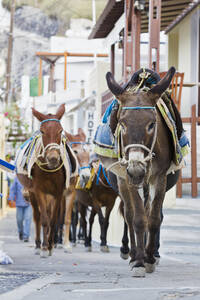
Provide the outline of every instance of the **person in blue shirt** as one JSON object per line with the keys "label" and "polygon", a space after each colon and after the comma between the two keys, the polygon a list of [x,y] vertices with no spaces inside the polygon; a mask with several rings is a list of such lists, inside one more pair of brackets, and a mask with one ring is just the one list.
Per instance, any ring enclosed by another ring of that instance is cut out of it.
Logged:
{"label": "person in blue shirt", "polygon": [[29,242],[30,231],[32,219],[32,209],[31,205],[28,201],[27,202],[23,196],[22,191],[23,191],[23,187],[16,176],[14,179],[13,183],[11,184],[9,196],[9,200],[17,202],[16,203],[16,216],[18,231],[20,240],[24,240],[24,242]]}

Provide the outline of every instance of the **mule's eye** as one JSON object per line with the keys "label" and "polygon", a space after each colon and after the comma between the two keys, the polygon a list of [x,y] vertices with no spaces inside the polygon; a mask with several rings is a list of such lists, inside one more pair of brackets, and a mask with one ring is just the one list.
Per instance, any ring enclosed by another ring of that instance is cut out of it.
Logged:
{"label": "mule's eye", "polygon": [[78,151],[77,150],[73,150],[76,155],[78,154]]}
{"label": "mule's eye", "polygon": [[40,130],[41,134],[44,134],[44,131]]}
{"label": "mule's eye", "polygon": [[148,130],[149,132],[152,131],[153,127],[154,129],[155,123],[153,122],[149,124],[151,125],[148,126]]}

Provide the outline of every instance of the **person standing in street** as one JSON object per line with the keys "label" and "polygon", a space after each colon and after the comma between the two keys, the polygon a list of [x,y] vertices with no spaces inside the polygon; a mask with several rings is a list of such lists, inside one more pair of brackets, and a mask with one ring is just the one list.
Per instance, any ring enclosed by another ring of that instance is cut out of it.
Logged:
{"label": "person standing in street", "polygon": [[13,182],[11,185],[10,189],[9,200],[14,201],[15,201],[16,205],[16,216],[18,231],[20,240],[24,240],[24,242],[29,242],[30,231],[32,219],[32,208],[30,203],[24,198],[22,192],[23,188],[16,175]]}

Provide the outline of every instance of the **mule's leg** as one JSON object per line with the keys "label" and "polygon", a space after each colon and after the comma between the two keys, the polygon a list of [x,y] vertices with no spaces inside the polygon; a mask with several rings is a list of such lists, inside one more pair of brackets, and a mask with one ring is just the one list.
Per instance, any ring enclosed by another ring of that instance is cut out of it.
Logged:
{"label": "mule's leg", "polygon": [[101,246],[100,248],[102,252],[109,252],[109,248],[107,244],[107,233],[109,224],[109,220],[110,214],[113,208],[115,201],[116,200],[109,199],[108,204],[107,208],[106,206],[106,210],[103,226],[103,230],[102,235]]}
{"label": "mule's leg", "polygon": [[120,257],[125,260],[129,258],[129,254],[130,250],[128,244],[129,244],[128,233],[128,227],[126,221],[125,223],[124,212],[124,205],[123,201],[121,201],[119,207],[120,212],[123,217],[124,221],[124,227],[122,241],[122,246],[120,248]]}
{"label": "mule's leg", "polygon": [[49,238],[48,240],[49,246],[48,244],[49,256],[53,255],[52,254],[53,244],[54,243],[55,235],[56,224],[58,224],[58,218],[60,214],[60,211],[63,199],[58,196],[54,199],[54,202],[55,206],[51,205],[50,218],[51,221],[50,226]]}
{"label": "mule's leg", "polygon": [[154,256],[154,255],[156,248],[156,238],[160,230],[161,220],[161,211],[164,198],[166,189],[166,176],[164,176],[159,178],[159,182],[157,182],[155,196],[153,200],[150,208],[150,212],[148,220],[148,237],[146,249],[146,256],[145,260],[146,264],[146,268],[147,272],[153,272],[155,268],[155,264],[156,260]]}
{"label": "mule's leg", "polygon": [[33,193],[30,193],[30,199],[33,210],[33,215],[35,226],[35,253],[36,255],[40,254],[41,244],[41,236],[40,238],[41,228],[40,211],[39,211],[37,202],[35,197]]}
{"label": "mule's leg", "polygon": [[92,243],[91,245],[92,237],[92,228],[94,221],[94,217],[95,219],[96,212],[94,208],[93,207],[89,218],[89,232],[86,238],[85,245],[87,248],[88,246],[88,251],[91,251],[92,249]]}
{"label": "mule's leg", "polygon": [[[130,263],[133,273],[133,277],[145,277],[144,254],[144,235],[145,227],[146,223],[144,217],[144,206],[143,202],[138,193],[132,186],[126,185],[125,179],[118,178],[120,194],[122,199],[124,202],[124,213],[126,221],[128,225],[130,235],[131,245],[131,249],[130,254],[131,258]],[[136,236],[136,240],[137,244],[135,244],[135,234]]]}
{"label": "mule's leg", "polygon": [[92,248],[91,249],[91,244],[89,245],[87,233],[87,224],[86,217],[87,207],[81,204],[81,205],[78,206],[80,214],[81,215],[80,222],[82,225],[83,232],[84,236],[84,245],[86,249],[87,252],[91,252]]}
{"label": "mule's leg", "polygon": [[129,241],[128,236],[128,227],[124,219],[124,230],[122,240],[122,246],[120,248],[120,256],[121,258],[126,260],[127,259],[129,258],[129,254],[130,250],[128,245]]}
{"label": "mule's leg", "polygon": [[73,209],[72,214],[71,227],[71,231],[72,235],[71,239],[73,246],[76,246],[76,233],[78,222],[78,212],[77,203],[75,203]]}
{"label": "mule's leg", "polygon": [[69,237],[70,228],[71,224],[71,217],[72,213],[73,205],[75,199],[76,193],[75,189],[72,189],[67,192],[66,201],[65,221],[64,241],[64,251],[67,253],[72,253],[72,248],[70,244]]}
{"label": "mule's leg", "polygon": [[48,257],[48,248],[49,244],[48,242],[49,226],[50,226],[48,213],[47,210],[47,195],[39,191],[38,192],[36,196],[37,196],[39,200],[38,202],[40,205],[39,209],[40,209],[41,220],[41,224],[43,229],[43,238],[42,247],[42,251],[40,254],[41,257],[44,258]]}
{"label": "mule's leg", "polygon": [[85,234],[84,227],[82,217],[80,216],[79,220],[79,224],[78,237],[79,243],[82,243],[83,244],[85,240],[85,238],[86,232]]}
{"label": "mule's leg", "polygon": [[65,215],[65,198],[63,195],[61,203],[59,210],[59,213],[58,222],[57,222],[55,231],[54,236],[55,234],[54,242],[58,248],[63,248],[63,244],[62,246],[63,240],[63,230]]}

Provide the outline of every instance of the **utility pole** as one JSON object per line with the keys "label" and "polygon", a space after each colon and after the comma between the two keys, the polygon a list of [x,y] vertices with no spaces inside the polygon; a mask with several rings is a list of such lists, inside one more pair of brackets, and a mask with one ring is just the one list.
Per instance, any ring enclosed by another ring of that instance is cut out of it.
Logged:
{"label": "utility pole", "polygon": [[11,71],[12,63],[13,45],[13,33],[14,17],[16,2],[16,0],[12,0],[10,18],[10,27],[8,43],[8,50],[7,61],[6,78],[6,90],[5,99],[5,103],[7,106],[9,99],[10,101],[11,85]]}

